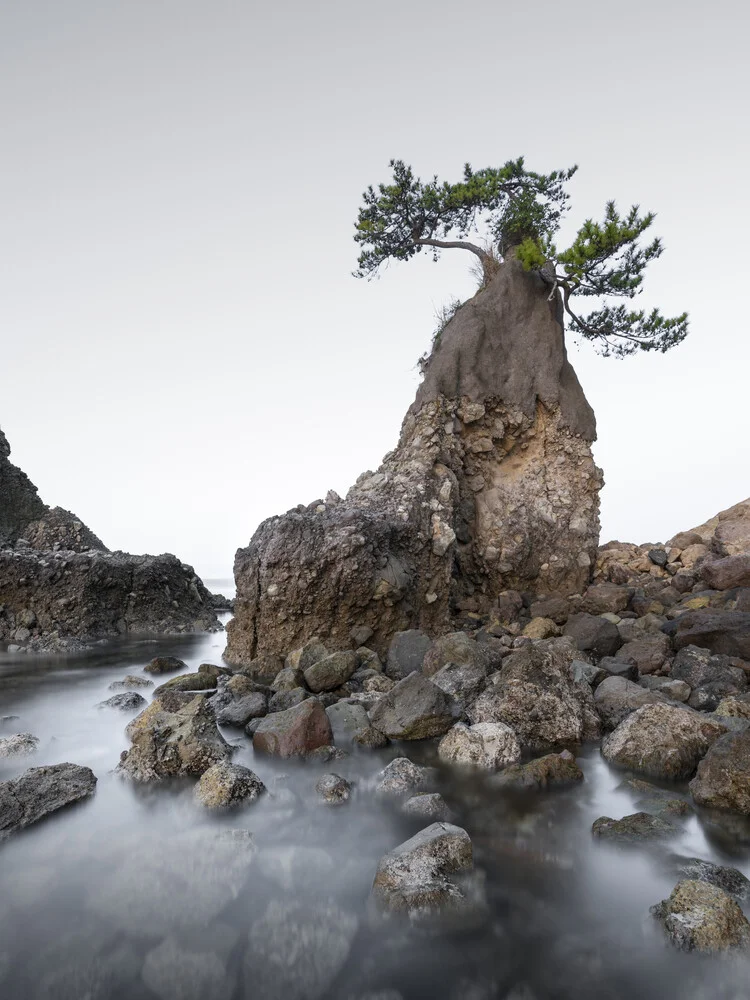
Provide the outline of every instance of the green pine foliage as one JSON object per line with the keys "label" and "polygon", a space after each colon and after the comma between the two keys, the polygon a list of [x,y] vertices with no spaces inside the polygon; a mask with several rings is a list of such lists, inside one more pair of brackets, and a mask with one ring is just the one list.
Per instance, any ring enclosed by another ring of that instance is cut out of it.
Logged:
{"label": "green pine foliage", "polygon": [[[356,276],[371,278],[390,260],[408,260],[426,249],[436,261],[444,249],[467,249],[479,258],[488,277],[496,265],[496,258],[467,237],[483,232],[501,256],[513,251],[526,270],[539,272],[550,287],[550,299],[559,292],[572,331],[593,342],[601,354],[621,357],[640,350],[664,352],[680,343],[688,333],[687,313],[667,320],[656,308],[649,313],[606,303],[610,297],[631,299],[641,291],[645,268],[664,251],[660,240],[640,241],[655,219],[653,213],[642,214],[637,205],[621,216],[613,201],[607,203],[602,223],[586,219],[568,248],[559,249],[554,242],[570,199],[565,187],[578,167],[541,174],[526,170],[523,157],[499,167],[475,171],[467,163],[462,180],[454,184],[433,179],[423,183],[402,160],[391,160],[392,182],[365,190],[356,225],[355,241],[361,246]],[[589,296],[599,300],[599,307],[582,314],[574,303]]]}

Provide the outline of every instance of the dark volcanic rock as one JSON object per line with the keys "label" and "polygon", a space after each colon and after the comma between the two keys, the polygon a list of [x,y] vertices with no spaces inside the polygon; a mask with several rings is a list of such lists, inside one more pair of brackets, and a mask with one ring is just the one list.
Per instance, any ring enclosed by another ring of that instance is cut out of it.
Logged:
{"label": "dark volcanic rock", "polygon": [[132,691],[118,693],[100,703],[99,707],[107,707],[119,709],[121,711],[132,711],[142,709],[147,703],[145,698],[136,692]]}
{"label": "dark volcanic rock", "polygon": [[92,795],[95,790],[97,778],[89,768],[69,763],[31,768],[16,779],[0,783],[0,840],[66,806],[80,801]]}
{"label": "dark volcanic rock", "polygon": [[11,544],[18,538],[23,536],[24,530],[29,523],[44,516],[48,509],[39,496],[36,488],[25,473],[9,461],[10,445],[0,429],[0,546]]}
{"label": "dark volcanic rock", "polygon": [[145,673],[158,674],[173,672],[177,670],[187,670],[187,664],[182,660],[176,657],[168,656],[159,656],[151,660],[144,668]]}
{"label": "dark volcanic rock", "polygon": [[664,818],[652,815],[646,812],[639,812],[624,817],[618,821],[607,817],[601,817],[594,822],[592,828],[592,833],[599,838],[621,843],[629,843],[653,840],[660,840],[673,835],[677,832],[677,827],[672,823]]}
{"label": "dark volcanic rock", "polygon": [[560,301],[551,301],[543,280],[510,258],[482,291],[461,307],[443,331],[414,402],[404,420],[399,443],[375,473],[365,472],[343,500],[334,495],[265,521],[235,559],[236,617],[230,625],[227,655],[231,662],[245,662],[263,651],[284,652],[315,634],[332,649],[348,648],[353,628],[372,629],[370,645],[382,656],[395,632],[418,628],[434,636],[450,630],[451,603],[470,597],[477,611],[490,613],[497,595],[510,588],[560,594],[580,593],[589,581],[598,537],[598,494],[602,478],[592,459],[590,444],[595,438],[594,417],[565,354]]}
{"label": "dark volcanic rock", "polygon": [[424,676],[415,672],[399,682],[387,693],[383,695],[371,711],[370,716],[373,726],[390,738],[412,740],[425,739],[444,734],[455,723],[455,705],[448,695]]}
{"label": "dark volcanic rock", "polygon": [[688,611],[663,626],[662,631],[672,637],[675,648],[680,649],[691,644],[708,649],[713,652],[750,660],[750,612],[715,610],[714,609]]}
{"label": "dark volcanic rock", "polygon": [[597,658],[614,655],[623,643],[616,625],[608,620],[597,615],[582,612],[569,617],[565,627],[565,634],[573,638],[579,650],[590,653]]}

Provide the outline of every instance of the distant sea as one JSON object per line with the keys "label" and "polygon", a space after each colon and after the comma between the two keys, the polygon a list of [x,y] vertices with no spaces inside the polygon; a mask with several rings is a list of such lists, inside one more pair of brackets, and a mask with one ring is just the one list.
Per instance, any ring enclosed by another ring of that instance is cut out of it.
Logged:
{"label": "distant sea", "polygon": [[236,589],[234,579],[230,577],[224,578],[204,578],[203,582],[210,591],[215,594],[221,594],[226,597],[233,598],[236,593]]}

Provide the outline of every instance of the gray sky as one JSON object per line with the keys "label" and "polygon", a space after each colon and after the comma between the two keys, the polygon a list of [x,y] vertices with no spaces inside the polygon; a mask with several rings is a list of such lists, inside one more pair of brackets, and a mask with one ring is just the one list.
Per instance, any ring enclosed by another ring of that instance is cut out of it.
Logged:
{"label": "gray sky", "polygon": [[602,499],[603,539],[659,540],[750,495],[750,359],[745,242],[750,220],[746,196],[749,8],[738,2],[525,3],[478,0],[469,5],[435,0],[238,3],[225,0],[0,0],[0,331],[0,419],[18,464],[33,478],[46,502],[72,508],[110,546],[137,552],[174,551],[206,576],[222,575],[263,518],[349,485],[396,443],[401,419],[417,387],[416,360],[428,345],[439,305],[474,292],[467,255],[457,251],[433,265],[428,256],[389,269],[378,282],[354,281],[353,223],[364,186],[386,179],[388,158],[403,157],[421,174],[456,179],[467,159],[478,169],[524,154],[530,168],[544,171],[578,162],[569,225],[601,212],[607,197],[653,209],[667,250],[648,277],[642,304],[692,315],[689,341],[671,353],[617,362],[569,345],[572,360],[599,421],[596,455],[608,481]]}

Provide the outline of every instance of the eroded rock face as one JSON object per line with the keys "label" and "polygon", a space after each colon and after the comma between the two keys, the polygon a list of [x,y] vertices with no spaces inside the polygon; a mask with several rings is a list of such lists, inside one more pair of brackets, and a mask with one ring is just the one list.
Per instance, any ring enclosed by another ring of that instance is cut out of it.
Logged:
{"label": "eroded rock face", "polygon": [[587,584],[596,553],[600,478],[589,448],[595,437],[594,417],[566,357],[558,304],[548,301],[542,280],[509,260],[485,289],[460,308],[443,332],[417,396],[404,421],[399,442],[375,473],[363,473],[343,501],[335,496],[265,521],[236,559],[237,602],[226,654],[232,663],[247,662],[264,650],[281,654],[316,634],[332,649],[349,647],[351,629],[366,628],[374,633],[368,644],[383,656],[393,633],[418,628],[434,636],[450,630],[451,604],[470,597],[480,611],[491,609],[497,594],[509,588],[538,592],[577,593]]}

